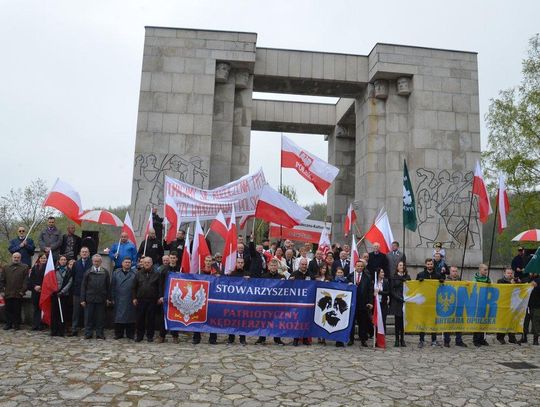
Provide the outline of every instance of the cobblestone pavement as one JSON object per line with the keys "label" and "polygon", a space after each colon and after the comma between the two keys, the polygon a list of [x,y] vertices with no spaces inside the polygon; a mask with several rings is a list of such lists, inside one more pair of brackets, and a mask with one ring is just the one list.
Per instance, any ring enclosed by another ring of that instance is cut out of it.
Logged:
{"label": "cobblestone pavement", "polygon": [[210,345],[204,342],[197,346],[191,345],[188,335],[181,335],[181,344],[136,343],[126,340],[86,340],[79,338],[52,338],[43,332],[36,333],[22,330],[18,332],[0,330],[0,358],[2,369],[0,380],[0,406],[53,405],[183,406],[187,405],[290,406],[316,405],[321,406],[353,405],[436,406],[440,405],[513,406],[540,405],[540,369],[517,370],[503,366],[499,362],[527,361],[540,366],[539,346],[494,345],[488,347],[460,349],[432,348],[416,349],[416,336],[408,336],[408,348],[389,348],[385,351],[355,345],[344,349],[314,344],[310,347],[277,346],[270,340],[266,346],[255,346],[253,338],[248,338],[248,346],[225,344],[225,336],[220,336],[218,345]]}

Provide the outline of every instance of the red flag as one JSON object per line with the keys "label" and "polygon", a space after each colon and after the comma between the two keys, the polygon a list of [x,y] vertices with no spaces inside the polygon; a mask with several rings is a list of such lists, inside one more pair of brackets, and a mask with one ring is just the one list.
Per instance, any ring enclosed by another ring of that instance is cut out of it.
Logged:
{"label": "red flag", "polygon": [[345,220],[344,227],[344,233],[346,237],[350,232],[351,232],[353,224],[356,222],[357,218],[356,214],[351,203],[349,206]]}
{"label": "red flag", "polygon": [[51,297],[53,293],[58,291],[58,284],[57,282],[52,252],[53,251],[49,251],[48,259],[43,280],[39,302],[39,306],[42,312],[42,320],[46,325],[51,325]]}
{"label": "red flag", "polygon": [[237,249],[238,245],[237,240],[237,231],[235,217],[235,209],[233,204],[232,211],[224,247],[223,258],[224,270],[225,274],[229,274],[235,269],[236,265]]}
{"label": "red flag", "polygon": [[126,212],[125,217],[124,223],[122,228],[121,233],[127,233],[129,241],[130,240],[135,246],[136,244],[136,240],[134,231],[130,217],[128,212]]}
{"label": "red flag", "polygon": [[171,197],[167,195],[165,199],[164,215],[169,225],[169,228],[165,237],[165,242],[170,243],[175,240],[180,226],[180,215],[177,204]]}
{"label": "red flag", "polygon": [[328,228],[324,227],[321,233],[320,239],[318,245],[318,250],[320,250],[323,252],[323,256],[326,257],[326,254],[331,251],[331,243]]}
{"label": "red flag", "polygon": [[[376,347],[382,348],[386,348],[385,341],[385,332],[382,315],[382,312],[377,292],[374,295],[373,320],[373,325],[376,330],[375,343]],[[377,271],[375,274],[375,281],[374,286],[376,290],[378,286]]]}
{"label": "red flag", "polygon": [[188,228],[185,239],[185,243],[181,261],[181,266],[180,271],[184,273],[190,273],[190,266],[191,260],[190,251],[189,232],[190,234],[189,226]]}
{"label": "red flag", "polygon": [[285,136],[282,136],[281,151],[281,166],[284,168],[292,168],[297,170],[299,174],[314,185],[317,191],[323,195],[339,173],[339,169],[326,162],[313,154],[301,148]]}
{"label": "red flag", "polygon": [[372,243],[378,242],[380,245],[380,252],[384,254],[389,253],[391,249],[391,245],[394,240],[393,234],[390,225],[388,217],[386,210],[378,216],[374,223],[365,235],[365,238]]}
{"label": "red flag", "polygon": [[358,251],[357,245],[354,233],[352,235],[351,250],[351,254],[350,263],[349,274],[353,269],[354,271],[354,280],[353,280],[355,283],[357,278],[356,273],[355,266],[358,261],[360,258]]}
{"label": "red flag", "polygon": [[198,217],[197,217],[194,236],[193,239],[193,246],[191,254],[190,273],[198,273],[204,264],[204,260],[206,256],[210,255],[210,251],[207,244],[202,228],[199,221]]}
{"label": "red flag", "polygon": [[81,200],[78,192],[74,190],[74,188],[59,179],[57,179],[51,190],[43,203],[43,207],[47,206],[55,208],[61,212],[68,218],[80,225],[79,215],[83,212],[82,207]]}
{"label": "red flag", "polygon": [[483,173],[478,160],[476,164],[474,176],[472,193],[478,196],[479,214],[479,219],[482,223],[486,223],[490,214],[492,213],[492,210],[487,189],[483,176]]}
{"label": "red flag", "polygon": [[254,217],[254,215],[243,215],[240,219],[240,229],[244,229],[245,226],[248,220]]}
{"label": "red flag", "polygon": [[507,226],[507,215],[510,210],[509,201],[506,188],[505,181],[505,176],[502,174],[500,174],[499,179],[499,184],[497,196],[498,212],[498,234],[502,233]]}
{"label": "red flag", "polygon": [[275,223],[287,227],[293,227],[300,224],[309,214],[309,212],[273,189],[268,184],[263,187],[257,203],[255,213],[255,217],[266,221]]}
{"label": "red flag", "polygon": [[211,222],[210,229],[219,235],[225,240],[227,239],[228,232],[228,228],[222,211],[220,210],[217,215],[215,219]]}

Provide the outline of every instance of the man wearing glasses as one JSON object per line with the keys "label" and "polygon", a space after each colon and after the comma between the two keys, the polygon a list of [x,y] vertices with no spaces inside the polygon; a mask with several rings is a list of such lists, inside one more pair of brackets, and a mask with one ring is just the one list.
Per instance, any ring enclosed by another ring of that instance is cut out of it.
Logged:
{"label": "man wearing glasses", "polygon": [[10,241],[9,250],[11,254],[17,253],[17,252],[21,254],[21,263],[25,264],[31,267],[31,261],[35,251],[35,245],[32,239],[26,236],[26,230],[23,226],[19,226],[17,231],[18,237]]}

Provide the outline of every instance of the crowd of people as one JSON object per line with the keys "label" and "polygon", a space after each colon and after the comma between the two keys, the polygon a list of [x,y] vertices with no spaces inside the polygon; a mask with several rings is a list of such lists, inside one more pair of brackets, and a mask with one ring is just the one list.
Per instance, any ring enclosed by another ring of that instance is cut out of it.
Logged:
{"label": "crowd of people", "polygon": [[[91,252],[76,234],[74,225],[68,226],[66,234],[61,234],[55,225],[55,218],[49,217],[47,226],[39,235],[39,253],[33,265],[32,260],[37,248],[23,226],[18,228],[18,237],[10,241],[11,263],[0,269],[0,293],[5,300],[5,330],[20,329],[23,296],[30,290],[33,309],[32,330],[45,330],[41,320],[40,297],[49,251],[54,256],[58,290],[52,294],[50,331],[53,336],[78,336],[82,327],[85,339],[105,339],[105,324],[107,307],[113,307],[114,339],[128,338],[137,341],[154,342],[156,319],[159,323],[157,342],[164,342],[168,333],[175,343],[179,342],[178,331],[167,331],[161,314],[166,281],[169,273],[181,271],[180,265],[186,242],[183,229],[178,232],[177,239],[169,244],[162,243],[160,231],[151,230],[147,241],[143,241],[138,250],[125,233],[107,252],[115,269],[110,272],[102,266],[103,256]],[[382,254],[379,243],[373,243],[373,251],[363,253],[355,264],[351,264],[351,249],[349,245],[334,244],[331,250],[312,250],[312,244],[307,243],[298,247],[290,240],[275,242],[265,240],[256,245],[252,235],[245,242],[243,236],[239,236],[235,270],[226,273],[220,252],[205,257],[200,273],[223,278],[251,278],[332,281],[339,283],[356,285],[356,312],[348,346],[354,345],[356,337],[364,348],[368,346],[368,340],[374,333],[371,317],[375,295],[380,304],[384,326],[388,314],[395,315],[395,347],[405,347],[403,311],[404,298],[403,291],[404,283],[410,279],[405,256],[397,242],[393,242],[390,253]],[[532,325],[533,344],[537,346],[540,333],[540,278],[536,275],[525,275],[523,271],[529,258],[521,246],[517,255],[497,283],[504,284],[532,283],[533,287],[520,339],[513,334],[508,334],[508,342],[518,344],[528,342],[529,325]],[[417,274],[416,280],[460,281],[459,269],[450,263],[441,244],[436,244],[431,258],[425,259],[424,270]],[[438,341],[436,334],[431,334],[431,346],[450,346],[452,334],[457,347],[467,347],[461,333],[444,333],[442,343]],[[491,283],[488,267],[481,263],[473,281]],[[478,347],[488,345],[484,333],[474,333],[473,344]],[[294,338],[292,345],[311,345],[311,338]],[[201,333],[194,333],[192,337],[193,345],[201,342]],[[424,347],[426,334],[420,333],[418,347]],[[217,344],[217,334],[209,334],[209,344]],[[506,343],[504,334],[497,334],[496,338],[501,345]],[[255,344],[264,344],[267,338],[260,336]],[[226,342],[234,343],[236,335],[229,335]],[[245,336],[239,335],[241,345],[247,344]],[[281,338],[274,338],[276,344],[285,345]],[[344,347],[345,343],[337,342],[335,346]],[[318,343],[325,344],[325,339],[318,339]]]}

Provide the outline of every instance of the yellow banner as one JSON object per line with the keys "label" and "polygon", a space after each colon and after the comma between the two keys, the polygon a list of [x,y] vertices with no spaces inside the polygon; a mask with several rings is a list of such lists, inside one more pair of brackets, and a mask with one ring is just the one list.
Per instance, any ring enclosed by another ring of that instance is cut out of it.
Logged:
{"label": "yellow banner", "polygon": [[469,333],[473,332],[506,333],[522,332],[523,322],[532,286],[525,284],[489,284],[466,281],[441,283],[437,280],[407,281],[404,286],[404,328],[407,333],[423,332],[428,333],[459,332]]}

